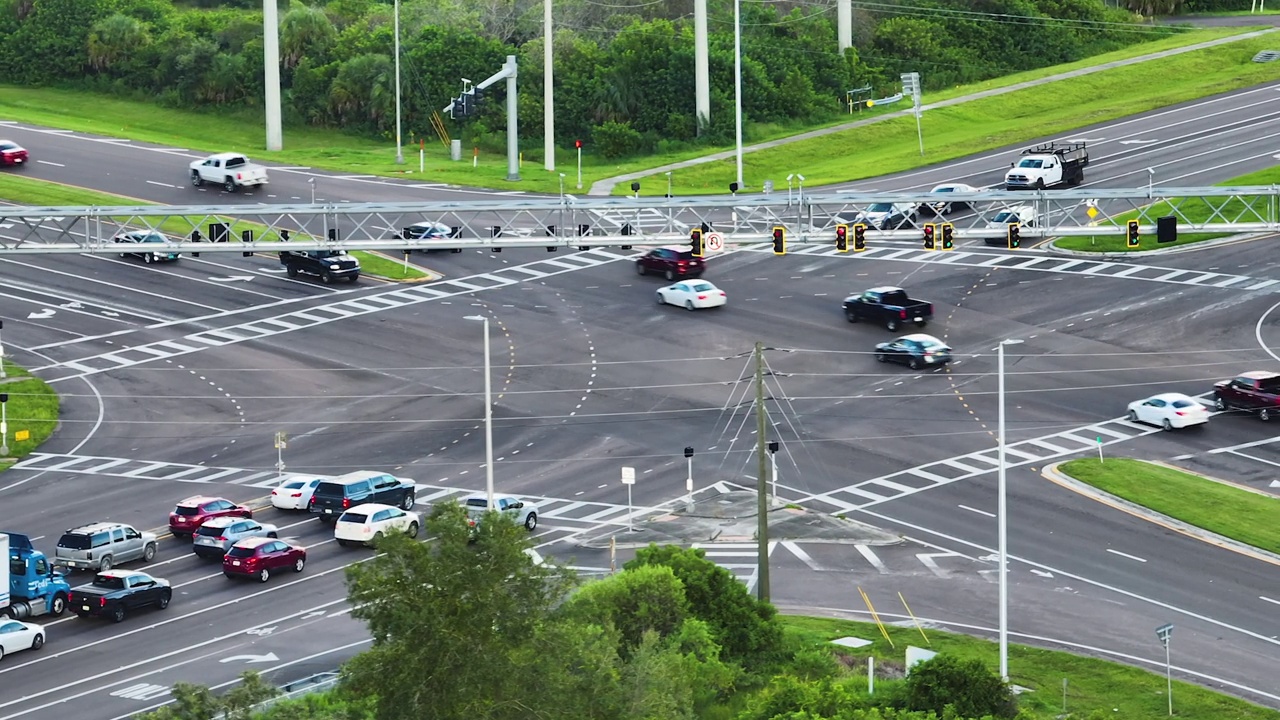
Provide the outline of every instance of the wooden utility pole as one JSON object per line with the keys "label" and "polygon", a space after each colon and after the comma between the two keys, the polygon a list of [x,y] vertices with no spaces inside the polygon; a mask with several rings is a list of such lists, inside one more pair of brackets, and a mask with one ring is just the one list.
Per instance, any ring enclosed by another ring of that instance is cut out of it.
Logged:
{"label": "wooden utility pole", "polygon": [[755,386],[756,391],[758,478],[757,486],[758,504],[758,557],[757,596],[762,601],[770,601],[769,563],[768,512],[769,507],[767,494],[769,467],[767,452],[767,428],[765,408],[763,343],[757,342],[755,346]]}

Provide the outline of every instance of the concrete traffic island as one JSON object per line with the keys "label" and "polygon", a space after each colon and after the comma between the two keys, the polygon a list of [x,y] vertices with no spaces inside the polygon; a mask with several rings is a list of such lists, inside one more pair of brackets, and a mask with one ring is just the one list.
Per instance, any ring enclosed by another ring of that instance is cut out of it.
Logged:
{"label": "concrete traffic island", "polygon": [[[629,548],[644,547],[651,543],[684,545],[689,544],[742,543],[755,541],[758,522],[757,496],[755,492],[740,490],[700,493],[692,507],[680,502],[669,512],[636,519],[631,530],[625,526],[583,539],[578,545],[589,548],[608,548],[612,541],[616,547]],[[812,543],[853,544],[872,546],[894,545],[905,541],[901,536],[864,523],[809,510],[795,505],[777,505],[769,509],[769,541],[797,540]]]}

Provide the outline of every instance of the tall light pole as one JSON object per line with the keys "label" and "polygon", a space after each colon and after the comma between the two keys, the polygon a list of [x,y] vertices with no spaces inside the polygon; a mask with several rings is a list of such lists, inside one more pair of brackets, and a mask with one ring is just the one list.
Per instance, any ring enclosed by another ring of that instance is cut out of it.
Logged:
{"label": "tall light pole", "polygon": [[282,150],[282,123],[280,81],[279,30],[277,0],[263,0],[264,44],[264,74],[266,141],[266,149],[273,152]]}
{"label": "tall light pole", "polygon": [[1008,662],[1008,620],[1007,501],[1005,413],[1005,346],[1023,343],[1018,339],[1001,340],[997,348],[998,360],[998,536],[999,614],[999,661],[1001,678],[1005,681],[1009,681]]}
{"label": "tall light pole", "polygon": [[492,422],[491,365],[489,321],[487,316],[471,315],[463,319],[482,322],[484,326],[484,359],[485,431],[486,453],[486,489],[488,510],[492,511],[496,509],[494,494],[494,472]]}
{"label": "tall light pole", "polygon": [[741,27],[740,8],[741,0],[734,0],[734,57],[735,91],[736,158],[736,176],[739,187],[745,187],[743,176],[742,123],[742,81],[741,50]]}
{"label": "tall light pole", "polygon": [[555,148],[553,70],[553,33],[552,0],[544,0],[544,140],[545,170],[550,171],[555,171]]}
{"label": "tall light pole", "polygon": [[396,164],[405,164],[402,148],[402,121],[401,98],[401,64],[399,15],[400,1],[394,0],[394,17],[393,24],[394,28],[395,82],[396,124]]}

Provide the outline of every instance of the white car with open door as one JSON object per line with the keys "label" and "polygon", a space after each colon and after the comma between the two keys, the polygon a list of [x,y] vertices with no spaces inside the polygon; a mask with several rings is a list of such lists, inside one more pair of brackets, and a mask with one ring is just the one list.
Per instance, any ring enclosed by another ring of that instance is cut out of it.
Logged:
{"label": "white car with open door", "polygon": [[679,282],[659,289],[656,294],[658,304],[665,305],[669,304],[683,307],[687,310],[721,307],[727,304],[727,294],[711,283],[700,279],[693,279]]}
{"label": "white car with open door", "polygon": [[1179,429],[1207,423],[1210,416],[1209,410],[1197,399],[1178,393],[1164,393],[1129,403],[1127,417],[1130,422],[1139,422],[1159,426],[1166,430]]}

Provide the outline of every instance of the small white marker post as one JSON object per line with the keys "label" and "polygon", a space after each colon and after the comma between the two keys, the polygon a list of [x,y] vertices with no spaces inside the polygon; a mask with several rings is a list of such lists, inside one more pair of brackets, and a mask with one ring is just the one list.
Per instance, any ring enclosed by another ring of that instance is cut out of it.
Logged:
{"label": "small white marker post", "polygon": [[1096,439],[1100,463],[1100,464],[1104,464],[1105,461],[1103,455],[1103,445],[1102,438],[1098,435]]}
{"label": "small white marker post", "polygon": [[283,432],[275,432],[274,446],[277,451],[277,460],[276,467],[279,478],[283,480],[283,473],[286,466],[283,460],[283,450],[287,448],[287,435]]}
{"label": "small white marker post", "polygon": [[632,492],[632,488],[635,483],[635,469],[632,467],[621,467],[621,482],[627,486],[628,504],[628,532],[633,532]]}

